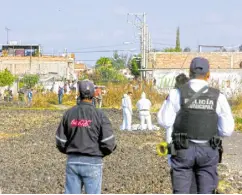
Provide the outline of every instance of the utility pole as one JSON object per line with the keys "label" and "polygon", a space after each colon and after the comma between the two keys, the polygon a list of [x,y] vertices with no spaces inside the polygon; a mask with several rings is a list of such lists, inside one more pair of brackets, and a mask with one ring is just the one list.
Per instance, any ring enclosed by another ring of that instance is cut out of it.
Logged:
{"label": "utility pole", "polygon": [[[143,34],[142,35],[143,40],[142,43],[143,47],[142,52],[143,52],[142,57],[142,68],[141,66],[142,70],[144,68],[146,68],[146,40],[147,42],[146,35],[146,27],[147,29],[146,20],[146,15],[147,14],[143,13],[143,17],[142,30]],[[145,72],[141,71],[141,74],[143,78],[145,76]]]}
{"label": "utility pole", "polygon": [[[145,69],[147,68],[147,60],[148,58],[147,53],[149,46],[148,42],[149,38],[148,28],[146,22],[146,13],[128,13],[128,17],[127,21],[130,25],[131,24],[136,27],[139,31],[140,36],[141,54],[141,69]],[[144,75],[143,71],[141,70],[141,84],[144,76]],[[132,16],[132,19],[129,18]]]}
{"label": "utility pole", "polygon": [[9,44],[9,33],[10,29],[6,27],[5,28],[7,35],[7,44]]}

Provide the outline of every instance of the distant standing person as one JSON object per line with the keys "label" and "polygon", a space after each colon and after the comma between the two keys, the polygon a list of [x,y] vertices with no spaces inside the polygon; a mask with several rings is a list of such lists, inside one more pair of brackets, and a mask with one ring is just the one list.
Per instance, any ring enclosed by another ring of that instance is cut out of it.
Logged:
{"label": "distant standing person", "polygon": [[146,121],[147,125],[148,130],[152,130],[152,123],[151,116],[150,112],[151,104],[150,100],[146,98],[146,94],[143,92],[142,91],[141,97],[142,98],[138,101],[136,105],[139,112],[140,119],[141,125],[141,130],[145,130],[146,129],[145,124]]}
{"label": "distant standing person", "polygon": [[153,82],[153,86],[156,86],[156,79],[154,78]]}
{"label": "distant standing person", "polygon": [[128,92],[128,94],[124,94],[123,98],[122,99],[122,103],[123,117],[123,121],[122,125],[121,130],[126,130],[131,131],[132,117],[132,101],[131,103],[132,92]]}
{"label": "distant standing person", "polygon": [[96,97],[98,109],[99,108],[103,107],[102,106],[102,92],[101,88],[97,87],[97,96]]}
{"label": "distant standing person", "polygon": [[64,91],[62,87],[59,86],[58,93],[58,103],[61,104],[62,104],[63,96]]}
{"label": "distant standing person", "polygon": [[99,87],[95,87],[95,91],[94,95],[93,102],[96,107],[101,108],[102,98],[102,93],[100,88]]}
{"label": "distant standing person", "polygon": [[12,101],[13,99],[13,94],[12,90],[9,90],[9,101]]}
{"label": "distant standing person", "polygon": [[101,194],[102,174],[103,157],[104,157],[112,153],[116,147],[115,139],[111,123],[102,110],[95,108],[92,104],[92,99],[94,95],[94,86],[92,82],[88,80],[84,80],[79,82],[78,86],[80,94],[80,104],[73,107],[65,113],[60,123],[56,133],[56,145],[61,153],[67,154],[66,175],[65,194],[80,194],[84,185],[85,188],[85,193],[92,194]]}
{"label": "distant standing person", "polygon": [[27,96],[28,100],[28,105],[29,107],[32,103],[33,95],[33,91],[32,93],[33,89],[32,89],[30,90],[29,91]]}

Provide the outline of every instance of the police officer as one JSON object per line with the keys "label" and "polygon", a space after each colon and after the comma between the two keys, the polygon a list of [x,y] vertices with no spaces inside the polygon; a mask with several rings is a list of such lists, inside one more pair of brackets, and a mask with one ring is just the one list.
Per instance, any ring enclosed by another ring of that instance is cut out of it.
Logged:
{"label": "police officer", "polygon": [[[175,79],[176,80],[175,87],[177,89],[178,89],[188,82],[189,80],[189,79],[184,73],[180,73],[182,74],[177,75]],[[197,185],[196,181],[195,172],[192,177],[192,183],[190,189],[190,194],[197,194]],[[172,129],[166,131],[170,134],[166,134],[166,141],[169,145],[172,141],[172,140],[171,136],[173,127],[169,127]],[[171,155],[171,154],[168,154],[168,163],[170,167],[171,165],[170,159]],[[172,175],[172,168],[170,171],[171,177]],[[158,120],[159,118],[160,112],[159,114],[158,112]],[[161,109],[160,111],[162,111]]]}
{"label": "police officer", "polygon": [[67,154],[68,157],[66,167],[66,178],[65,193],[70,194],[80,194],[83,186],[85,187],[85,192],[89,194],[101,194],[102,174],[102,158],[112,153],[116,149],[115,139],[110,121],[100,109],[96,109],[92,104],[92,99],[94,95],[94,84],[88,80],[83,80],[78,83],[78,86],[81,100],[79,104],[70,109],[65,113],[61,122],[60,123],[56,133],[56,145],[61,153]]}
{"label": "police officer", "polygon": [[225,96],[216,89],[208,87],[208,80],[210,76],[209,63],[207,59],[199,57],[192,59],[190,67],[190,79],[187,84],[178,89],[172,89],[167,99],[162,106],[158,116],[158,121],[160,125],[167,129],[167,134],[172,136],[172,142],[171,146],[176,151],[172,153],[171,160],[173,193],[177,193],[180,194],[185,193],[189,194],[193,174],[195,174],[198,186],[198,193],[208,194],[213,193],[217,187],[218,182],[217,167],[219,160],[219,154],[217,146],[218,140],[218,136],[224,137],[231,136],[234,129],[234,120],[231,111],[231,109]]}

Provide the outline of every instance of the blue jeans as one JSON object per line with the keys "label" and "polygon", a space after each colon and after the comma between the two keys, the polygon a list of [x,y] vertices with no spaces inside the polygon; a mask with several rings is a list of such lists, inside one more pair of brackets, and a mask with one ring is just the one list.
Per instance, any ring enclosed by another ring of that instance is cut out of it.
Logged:
{"label": "blue jeans", "polygon": [[58,103],[61,104],[62,104],[63,95],[58,95]]}
{"label": "blue jeans", "polygon": [[100,157],[93,157],[74,155],[68,155],[67,163],[66,168],[66,177],[65,194],[81,194],[84,185],[85,191],[85,193],[90,194],[101,194],[102,178],[102,158]]}

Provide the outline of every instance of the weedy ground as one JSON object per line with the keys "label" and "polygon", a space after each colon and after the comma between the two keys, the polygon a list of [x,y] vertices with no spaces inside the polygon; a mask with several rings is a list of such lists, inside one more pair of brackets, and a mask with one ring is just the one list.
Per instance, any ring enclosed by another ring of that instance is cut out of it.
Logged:
{"label": "weedy ground", "polygon": [[[63,193],[65,178],[65,164],[66,156],[59,153],[55,146],[55,131],[65,110],[53,110],[15,109],[1,108],[0,113],[1,122],[0,137],[0,146],[1,150],[0,157],[0,187],[3,193]],[[156,144],[164,140],[164,130],[148,132],[128,132],[118,130],[122,120],[122,114],[120,110],[114,109],[103,109],[112,122],[118,145],[116,152],[104,159],[104,168],[102,193],[171,193],[171,187],[169,171],[170,169],[167,163],[167,159],[157,156],[155,149]],[[220,169],[221,178],[220,193],[239,193],[242,187],[240,181],[237,171],[235,175],[238,177],[231,180],[232,174],[226,166],[221,166]],[[137,113],[133,117],[134,124],[139,122]],[[151,116],[155,125],[156,123],[156,113]]]}

